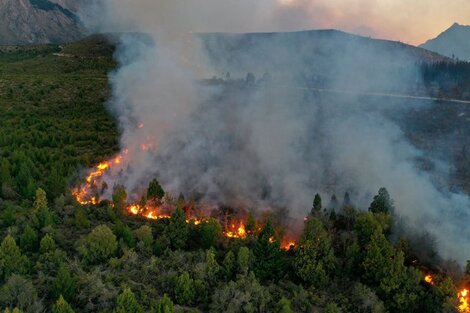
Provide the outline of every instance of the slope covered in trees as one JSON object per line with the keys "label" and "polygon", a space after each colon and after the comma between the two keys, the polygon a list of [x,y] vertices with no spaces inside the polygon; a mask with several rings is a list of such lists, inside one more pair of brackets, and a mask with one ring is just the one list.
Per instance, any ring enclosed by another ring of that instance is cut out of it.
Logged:
{"label": "slope covered in trees", "polygon": [[108,96],[107,73],[114,65],[111,56],[112,48],[100,38],[93,38],[64,48],[61,52],[58,46],[13,49],[0,53],[0,183],[0,307],[7,312],[327,312],[455,312],[457,291],[453,281],[436,269],[433,285],[424,281],[424,266],[419,263],[411,241],[405,237],[393,238],[394,221],[392,196],[383,188],[371,202],[370,208],[354,208],[346,196],[343,204],[312,195],[313,205],[305,210],[304,228],[296,245],[288,249],[280,249],[285,229],[282,212],[258,212],[247,217],[246,238],[228,238],[223,235],[223,216],[229,220],[237,214],[236,208],[220,208],[204,223],[187,222],[187,213],[200,205],[193,199],[176,198],[166,193],[157,180],[151,182],[147,194],[148,199],[172,207],[171,219],[151,220],[129,216],[125,210],[126,192],[122,187],[115,188],[114,204],[105,200],[96,206],[78,204],[66,189],[80,168],[95,164],[116,152],[118,132],[115,123],[102,105]]}

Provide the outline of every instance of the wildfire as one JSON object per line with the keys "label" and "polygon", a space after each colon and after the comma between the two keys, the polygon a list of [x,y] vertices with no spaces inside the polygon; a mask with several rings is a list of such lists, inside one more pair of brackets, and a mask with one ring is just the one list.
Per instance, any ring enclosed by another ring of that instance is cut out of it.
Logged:
{"label": "wildfire", "polygon": [[469,304],[470,300],[469,297],[469,293],[468,289],[462,289],[458,294],[459,304],[458,308],[459,312],[464,313],[470,313],[470,308]]}
{"label": "wildfire", "polygon": [[433,278],[431,274],[427,274],[424,279],[426,283],[427,282],[429,284],[434,285]]}
{"label": "wildfire", "polygon": [[[470,293],[468,289],[462,289],[462,290],[458,292],[457,297],[459,301],[457,308],[460,313],[470,313]],[[431,285],[435,285],[433,277],[431,274],[427,274],[426,276],[425,274],[424,280],[425,282]]]}
{"label": "wildfire", "polygon": [[236,225],[237,224],[232,224],[230,228],[231,229],[226,232],[225,231],[225,236],[229,238],[236,238],[245,239],[247,234],[246,233],[246,229],[244,224],[242,220],[239,224],[238,229]]}
{"label": "wildfire", "polygon": [[289,250],[295,248],[296,244],[294,241],[289,241],[291,242],[281,243],[281,249],[285,250]]}
{"label": "wildfire", "polygon": [[75,198],[77,202],[83,205],[87,205],[90,204],[94,205],[98,204],[98,197],[94,194],[94,190],[98,185],[99,181],[106,172],[114,166],[119,165],[123,162],[123,155],[116,155],[112,160],[102,162],[95,166],[90,172],[87,176],[85,180],[85,185],[79,187],[72,190],[72,194]]}

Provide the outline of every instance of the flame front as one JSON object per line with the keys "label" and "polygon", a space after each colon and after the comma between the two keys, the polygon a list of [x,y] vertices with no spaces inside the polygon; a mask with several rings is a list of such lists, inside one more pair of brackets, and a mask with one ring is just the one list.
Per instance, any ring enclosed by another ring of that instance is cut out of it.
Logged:
{"label": "flame front", "polygon": [[123,156],[119,154],[112,159],[111,160],[100,163],[93,168],[87,176],[85,180],[85,185],[79,187],[71,190],[71,192],[77,202],[83,205],[87,205],[91,204],[94,205],[98,204],[99,200],[97,196],[98,195],[94,195],[96,189],[104,174],[113,167],[119,165],[123,162]]}

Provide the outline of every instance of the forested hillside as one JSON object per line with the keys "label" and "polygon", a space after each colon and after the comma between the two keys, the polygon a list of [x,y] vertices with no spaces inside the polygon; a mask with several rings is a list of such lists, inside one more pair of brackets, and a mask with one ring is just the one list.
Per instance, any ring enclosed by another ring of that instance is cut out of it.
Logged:
{"label": "forested hillside", "polygon": [[[105,103],[110,94],[107,75],[114,67],[112,44],[100,37],[93,37],[78,43],[64,46],[6,47],[0,49],[0,305],[7,312],[156,312],[326,312],[458,312],[458,294],[463,274],[450,262],[446,268],[436,266],[438,261],[431,238],[396,237],[400,222],[394,213],[393,196],[382,187],[367,207],[353,207],[348,194],[326,200],[312,194],[312,207],[305,208],[304,228],[299,230],[295,242],[284,244],[288,230],[285,211],[279,210],[268,211],[221,207],[211,212],[209,218],[199,221],[189,219],[190,214],[204,210],[196,200],[166,193],[156,180],[151,183],[144,198],[172,211],[171,217],[155,220],[132,216],[126,207],[127,193],[121,186],[115,186],[112,201],[83,205],[76,201],[69,190],[83,170],[113,156],[118,149],[118,131],[116,122],[106,109]],[[229,236],[226,228],[242,215],[245,229]],[[466,271],[470,275],[470,262]]]}

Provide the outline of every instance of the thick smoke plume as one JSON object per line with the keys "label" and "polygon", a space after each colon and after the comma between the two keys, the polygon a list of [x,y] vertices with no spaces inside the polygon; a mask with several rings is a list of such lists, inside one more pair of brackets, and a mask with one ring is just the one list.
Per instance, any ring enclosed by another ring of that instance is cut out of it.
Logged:
{"label": "thick smoke plume", "polygon": [[[441,253],[462,263],[469,257],[470,227],[470,202],[468,196],[437,189],[431,174],[417,169],[415,160],[424,157],[423,153],[408,142],[401,127],[386,115],[388,110],[405,110],[408,100],[390,102],[382,97],[367,97],[346,93],[352,91],[370,92],[374,91],[395,92],[420,79],[413,65],[416,60],[404,53],[392,59],[387,44],[382,48],[365,48],[361,41],[352,41],[336,34],[329,39],[333,44],[324,46],[319,55],[328,56],[327,61],[314,63],[312,46],[305,45],[300,48],[287,36],[274,37],[261,43],[255,38],[232,46],[222,39],[236,35],[200,35],[201,32],[242,31],[261,29],[267,25],[266,19],[278,16],[279,6],[268,1],[212,0],[188,1],[149,1],[102,0],[89,12],[99,12],[99,16],[87,15],[90,27],[103,32],[129,32],[122,35],[116,56],[121,66],[110,76],[114,92],[109,107],[119,120],[122,135],[121,146],[127,152],[125,165],[109,172],[106,178],[108,185],[123,184],[133,197],[138,198],[150,180],[156,176],[170,193],[195,196],[208,203],[260,208],[288,208],[292,216],[301,220],[310,207],[314,193],[319,192],[327,199],[333,193],[340,195],[349,191],[356,205],[366,208],[379,187],[385,186],[395,199],[396,212],[413,227],[434,235]],[[327,92],[303,88],[313,81],[323,80],[324,73],[328,73]],[[225,75],[226,70],[232,73],[224,82],[212,80],[210,84],[201,80],[215,75]],[[245,78],[246,72],[253,72],[258,79],[268,72],[259,82],[253,82],[252,76]]]}

